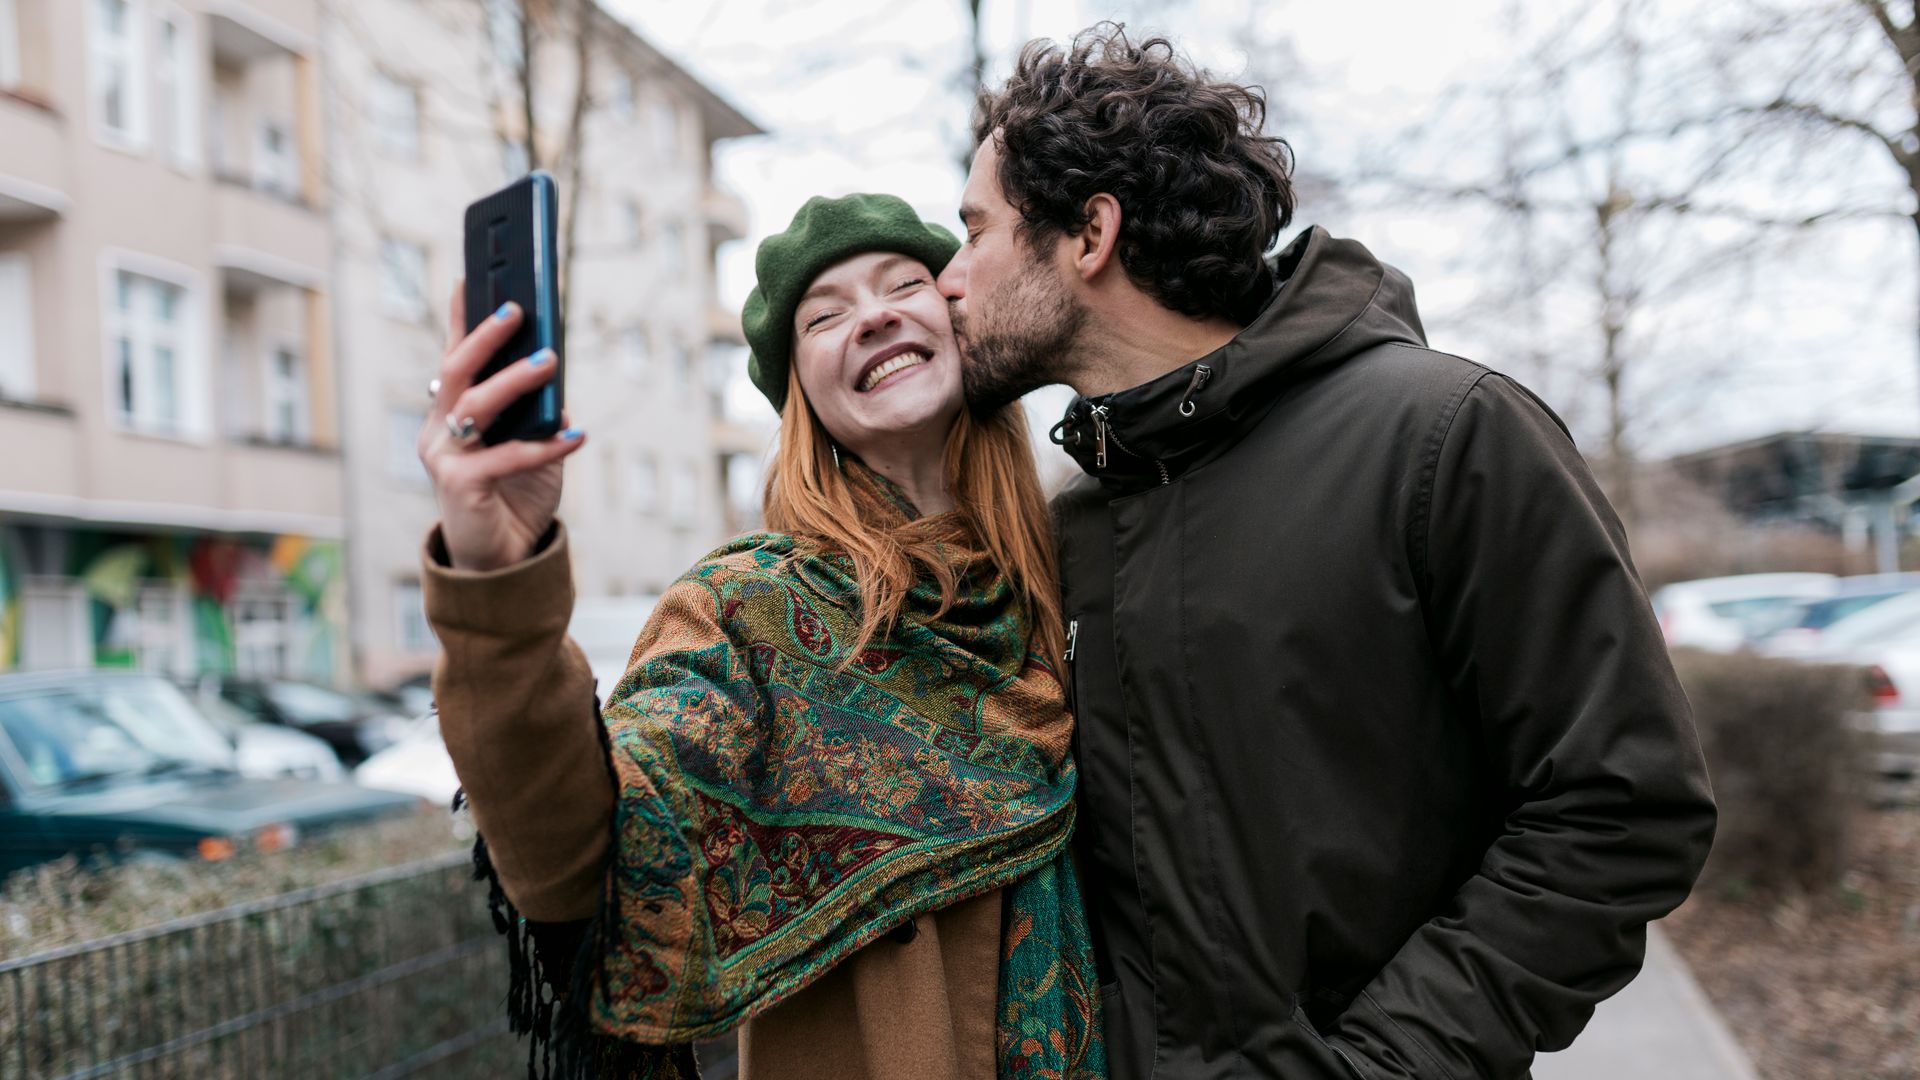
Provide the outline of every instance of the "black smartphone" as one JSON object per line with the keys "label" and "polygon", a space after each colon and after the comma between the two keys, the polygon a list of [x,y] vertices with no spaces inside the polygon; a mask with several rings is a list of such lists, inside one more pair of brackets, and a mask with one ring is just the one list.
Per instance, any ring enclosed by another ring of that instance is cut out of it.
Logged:
{"label": "black smartphone", "polygon": [[560,432],[566,364],[559,300],[557,244],[557,186],[551,174],[538,170],[468,206],[465,216],[465,323],[469,334],[509,300],[519,305],[524,316],[513,337],[481,367],[476,383],[544,348],[553,348],[558,366],[550,381],[513,402],[481,435],[488,446],[510,439],[543,439]]}

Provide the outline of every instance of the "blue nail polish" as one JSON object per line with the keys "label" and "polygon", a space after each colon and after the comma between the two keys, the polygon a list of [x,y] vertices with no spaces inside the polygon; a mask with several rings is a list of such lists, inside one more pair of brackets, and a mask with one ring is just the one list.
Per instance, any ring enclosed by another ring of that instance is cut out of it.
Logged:
{"label": "blue nail polish", "polygon": [[576,427],[569,427],[560,433],[559,437],[565,440],[576,440],[584,435],[584,431]]}
{"label": "blue nail polish", "polygon": [[513,305],[512,302],[510,301],[504,303],[498,308],[494,314],[494,319],[504,320],[510,316]]}
{"label": "blue nail polish", "polygon": [[543,366],[551,362],[556,355],[551,348],[545,348],[529,357],[529,365],[536,367]]}

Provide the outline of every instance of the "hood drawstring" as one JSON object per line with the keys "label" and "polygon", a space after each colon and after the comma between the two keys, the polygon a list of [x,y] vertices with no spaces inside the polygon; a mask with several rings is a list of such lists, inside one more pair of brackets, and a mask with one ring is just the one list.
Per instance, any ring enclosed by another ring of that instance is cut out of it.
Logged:
{"label": "hood drawstring", "polygon": [[1199,363],[1195,368],[1188,386],[1179,407],[1180,416],[1191,417],[1196,410],[1193,398],[1208,382],[1212,374],[1211,366]]}

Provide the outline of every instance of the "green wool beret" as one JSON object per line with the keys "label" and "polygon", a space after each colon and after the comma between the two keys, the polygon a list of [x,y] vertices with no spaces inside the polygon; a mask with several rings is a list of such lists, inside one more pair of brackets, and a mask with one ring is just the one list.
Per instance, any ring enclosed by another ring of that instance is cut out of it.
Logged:
{"label": "green wool beret", "polygon": [[762,241],[756,253],[756,283],[743,308],[742,327],[750,349],[749,376],[778,412],[784,405],[792,356],[793,322],[798,302],[819,273],[852,256],[878,251],[908,255],[922,262],[935,274],[940,273],[961,245],[952,232],[922,220],[902,198],[883,194],[853,194],[838,198],[812,197],[802,206],[787,229]]}

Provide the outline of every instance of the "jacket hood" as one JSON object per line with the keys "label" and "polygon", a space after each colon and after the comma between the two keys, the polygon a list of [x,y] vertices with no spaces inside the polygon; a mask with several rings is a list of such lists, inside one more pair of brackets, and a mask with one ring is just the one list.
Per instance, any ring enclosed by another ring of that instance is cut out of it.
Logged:
{"label": "jacket hood", "polygon": [[1075,397],[1054,436],[1088,474],[1105,480],[1162,479],[1201,463],[1228,448],[1256,424],[1289,385],[1309,375],[1324,372],[1369,349],[1388,343],[1426,344],[1410,281],[1403,273],[1379,261],[1360,242],[1332,237],[1323,227],[1306,229],[1269,261],[1276,281],[1273,295],[1254,321],[1220,349],[1144,384],[1097,398]]}

